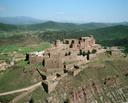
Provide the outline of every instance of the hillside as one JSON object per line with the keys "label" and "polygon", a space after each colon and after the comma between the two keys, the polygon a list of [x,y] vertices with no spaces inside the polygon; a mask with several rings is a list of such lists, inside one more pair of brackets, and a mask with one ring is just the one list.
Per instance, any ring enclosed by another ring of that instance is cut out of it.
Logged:
{"label": "hillside", "polygon": [[[82,65],[83,71],[74,77],[68,75],[65,78],[61,79],[53,92],[49,94],[42,89],[42,87],[30,93],[26,94],[27,93],[22,93],[4,96],[0,96],[0,102],[5,103],[10,101],[15,100],[21,96],[21,100],[16,100],[20,103],[35,101],[33,102],[36,103],[40,102],[43,103],[47,103],[46,101],[51,98],[53,103],[58,103],[62,100],[62,103],[69,103],[68,101],[85,101],[80,103],[84,103],[90,101],[96,101],[99,103],[105,103],[106,100],[110,103],[115,103],[120,100],[120,103],[127,101],[128,95],[127,88],[125,88],[128,84],[127,79],[128,75],[127,70],[128,58],[123,55],[119,54],[113,55],[108,54],[106,52],[102,54],[97,54],[98,57],[93,59],[86,63]],[[34,64],[30,65],[25,61],[24,61],[26,53],[34,51],[40,51],[45,49],[51,46],[48,42],[41,42],[44,41],[48,41],[52,42],[57,39],[72,38],[78,38],[81,36],[86,36],[92,34],[98,40],[95,40],[102,44],[106,44],[111,46],[117,43],[122,46],[126,45],[128,42],[128,26],[119,25],[119,26],[104,27],[104,28],[89,30],[80,30],[76,29],[72,30],[68,29],[62,30],[48,30],[44,31],[38,30],[36,28],[31,31],[22,30],[18,31],[15,31],[17,28],[17,26],[11,25],[8,27],[7,23],[3,29],[3,30],[8,31],[4,28],[7,28],[14,31],[0,32],[0,60],[3,60],[9,63],[15,58],[15,60],[22,59],[22,60],[15,62],[14,66],[10,67],[7,71],[0,73],[0,82],[1,84],[0,89],[1,93],[4,92],[24,88],[34,84],[41,80],[42,78],[37,70],[37,67],[42,73],[44,70],[40,64],[38,65]],[[69,28],[59,24],[54,26],[54,22],[49,22],[49,26],[50,25],[54,27]],[[74,27],[74,24],[68,24],[65,25]],[[2,38],[1,34],[5,34],[5,38]],[[47,24],[42,27],[49,28]],[[15,26],[16,28],[10,28]],[[75,98],[75,100],[72,99]]]}
{"label": "hillside", "polygon": [[99,43],[105,46],[127,46],[128,42],[128,26],[120,25],[116,26],[114,26],[103,28],[90,31],[86,32],[89,34],[95,35],[94,36],[98,41]]}
{"label": "hillside", "polygon": [[128,38],[128,26],[120,25],[116,25],[118,26],[114,26],[102,28],[88,31],[88,33],[92,34],[93,35],[99,40],[110,40],[117,39]]}
{"label": "hillside", "polygon": [[71,30],[67,31],[69,30],[65,31],[67,30],[61,31],[47,31],[43,33],[39,33],[39,37],[45,40],[52,41],[53,41],[57,39],[61,39],[61,40],[65,38],[78,38],[82,36],[92,35],[97,39],[95,40],[101,41],[108,40],[125,39],[123,38],[127,39],[128,37],[128,26],[118,25],[120,26],[114,26],[102,28],[93,30]]}
{"label": "hillside", "polygon": [[[56,22],[52,21],[48,21],[46,22],[38,24],[35,24],[27,26],[28,28],[29,29],[34,30],[32,29],[37,30],[45,30],[49,29],[54,30],[86,30],[95,29],[107,27],[112,26],[118,25],[121,23],[117,24],[119,23],[94,23],[96,22],[84,23],[80,24],[76,23],[68,23]],[[125,23],[122,24],[122,23],[120,24],[125,25],[128,23],[123,24]]]}
{"label": "hillside", "polygon": [[[121,25],[124,26],[128,26],[128,23],[127,22],[119,23],[97,23],[93,22],[80,24],[76,23],[65,23],[59,22],[49,21],[45,22],[31,18],[27,17],[19,17],[11,18],[7,19],[9,18],[4,18],[0,17],[0,23],[4,25],[8,25],[12,26],[10,25],[14,26],[14,24],[18,26],[17,27],[20,29],[18,30],[27,30],[25,31],[32,30],[41,30],[45,31],[44,30],[56,31],[67,30],[65,31],[69,30],[82,31],[87,30],[85,31],[90,30],[91,30],[91,31],[95,29],[100,29],[104,28],[104,29],[100,31],[102,31],[106,28],[107,30],[107,26],[108,27],[111,27],[109,28],[108,29],[112,30],[111,29],[113,30],[113,28],[110,28],[112,27]],[[6,31],[6,29],[0,27],[2,29],[0,30]],[[10,30],[12,29],[7,29]],[[19,25],[20,23],[20,27]],[[10,23],[11,22],[13,23]],[[30,25],[27,25],[28,24]]]}
{"label": "hillside", "polygon": [[112,26],[116,25],[115,24],[107,23],[101,23],[89,22],[91,23],[86,23],[78,25],[81,27],[79,28],[83,28],[84,30],[84,28],[89,29],[95,29],[107,27]]}
{"label": "hillside", "polygon": [[[16,98],[17,98],[18,95],[22,97],[18,102],[19,103],[23,103],[29,101],[34,101],[34,103],[49,103],[45,101],[51,101],[52,99],[52,103],[63,103],[72,103],[76,102],[81,103],[90,103],[90,101],[97,101],[97,103],[105,103],[106,100],[109,103],[120,103],[127,102],[128,94],[128,86],[127,88],[128,83],[127,79],[128,75],[127,74],[128,72],[126,67],[128,66],[128,58],[124,58],[123,56],[118,54],[116,55],[111,55],[104,53],[100,54],[99,54],[97,58],[90,60],[90,62],[86,64],[86,63],[82,65],[83,71],[81,71],[78,75],[74,76],[68,75],[61,79],[53,92],[49,93],[48,93],[41,87],[34,91],[30,93],[26,94],[26,96],[22,96],[24,93],[17,94],[13,96],[10,95],[9,97],[7,96],[0,97],[0,101],[4,101],[6,100],[10,101]],[[30,68],[27,68],[28,66],[24,61],[19,64],[23,63],[26,69],[22,68],[19,68],[11,70],[4,73],[9,74],[6,76],[2,75],[1,82],[7,80],[10,82],[5,85],[13,88],[8,88],[11,90],[17,88],[16,85],[12,84],[12,82],[16,82],[20,87],[22,85],[21,84],[25,87],[22,83],[23,82],[19,82],[20,77],[25,78],[25,80],[22,79],[25,84],[27,80],[28,81],[30,81],[26,83],[31,83],[32,80],[38,77],[39,77],[39,75],[34,67]],[[1,88],[3,89],[1,91],[5,91],[6,89],[4,90],[5,86],[2,84]],[[17,78],[15,78],[11,75],[16,75]],[[9,78],[7,79],[7,77],[11,77]],[[32,78],[31,80],[29,79]],[[80,101],[82,102],[77,102]],[[2,102],[5,103],[7,102]]]}
{"label": "hillside", "polygon": [[19,28],[17,26],[13,25],[0,23],[0,31],[10,31],[17,30]]}
{"label": "hillside", "polygon": [[78,28],[76,24],[70,23],[61,23],[50,21],[42,23],[38,24],[35,24],[27,26],[27,29],[34,30],[51,30],[49,29],[54,30],[63,30],[70,29],[74,29]]}
{"label": "hillside", "polygon": [[[99,43],[110,46],[115,45],[126,45],[128,38],[128,26],[122,25],[118,25],[114,26],[98,24],[93,23],[85,24],[81,24],[63,23],[58,23],[50,21],[48,22],[43,23],[39,24],[36,24],[24,26],[17,26],[13,25],[5,24],[0,23],[0,31],[4,31],[0,33],[0,42],[2,45],[2,41],[16,41],[13,39],[19,40],[19,42],[25,38],[30,36],[39,38],[46,41],[52,42],[57,39],[64,40],[62,39],[69,38],[78,38],[82,36],[84,36],[93,35]],[[108,27],[103,27],[103,26],[107,26]],[[93,29],[89,29],[89,28],[93,28]],[[94,29],[95,27],[97,29]],[[4,40],[5,39],[7,40]]]}
{"label": "hillside", "polygon": [[[65,23],[50,21],[45,22],[41,23],[38,21],[32,19],[26,18],[15,18],[17,19],[12,18],[12,20],[7,20],[9,19],[1,21],[2,19],[0,17],[0,22],[2,22],[3,25],[5,23],[6,26],[7,24],[10,25],[10,26],[16,24],[20,31],[21,30],[27,30],[25,31],[32,30],[45,30],[56,31],[67,30],[65,31],[70,30],[85,30],[96,29],[106,27],[111,26],[111,24],[109,25],[110,24],[98,23],[89,23],[81,24],[69,23]],[[6,31],[6,29],[0,27],[2,29],[0,30]],[[11,28],[7,30],[12,30]],[[25,25],[25,24],[29,24],[30,25]],[[20,26],[17,25],[21,24],[20,25]],[[14,22],[15,20],[15,24]],[[10,23],[11,22],[13,23]]]}

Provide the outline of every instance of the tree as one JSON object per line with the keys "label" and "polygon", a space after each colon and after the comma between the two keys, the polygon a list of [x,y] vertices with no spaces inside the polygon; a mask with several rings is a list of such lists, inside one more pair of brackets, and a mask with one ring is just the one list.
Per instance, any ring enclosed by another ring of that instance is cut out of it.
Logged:
{"label": "tree", "polygon": [[94,54],[98,51],[95,49],[94,49],[92,50],[92,54]]}
{"label": "tree", "polygon": [[30,103],[34,103],[34,101],[32,97],[29,102]]}
{"label": "tree", "polygon": [[42,64],[44,68],[45,66],[45,60],[43,58]]}
{"label": "tree", "polygon": [[86,52],[84,50],[82,54],[84,56],[86,56]]}
{"label": "tree", "polygon": [[79,54],[82,55],[83,55],[82,49],[80,49]]}
{"label": "tree", "polygon": [[26,55],[25,61],[28,61],[29,59],[29,54],[27,52]]}
{"label": "tree", "polygon": [[112,55],[112,51],[110,50],[105,51],[108,53],[106,54]]}
{"label": "tree", "polygon": [[123,51],[126,56],[127,56],[128,52],[128,47],[125,47]]}
{"label": "tree", "polygon": [[65,56],[67,56],[68,55],[66,51]]}
{"label": "tree", "polygon": [[88,49],[87,56],[87,60],[91,59],[90,58],[90,51]]}
{"label": "tree", "polygon": [[71,55],[71,52],[69,51],[68,55]]}

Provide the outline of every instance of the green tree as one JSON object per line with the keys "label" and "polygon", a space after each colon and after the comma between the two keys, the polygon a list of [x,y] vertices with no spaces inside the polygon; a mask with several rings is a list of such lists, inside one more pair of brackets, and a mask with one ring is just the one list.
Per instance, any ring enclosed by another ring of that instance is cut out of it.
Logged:
{"label": "green tree", "polygon": [[29,102],[30,103],[34,103],[34,99],[32,97]]}
{"label": "green tree", "polygon": [[82,49],[80,49],[79,54],[79,55],[83,55]]}
{"label": "green tree", "polygon": [[45,66],[45,60],[43,58],[42,64],[44,68]]}
{"label": "green tree", "polygon": [[84,50],[82,54],[84,56],[86,56],[86,52]]}
{"label": "green tree", "polygon": [[87,60],[91,59],[90,58],[90,51],[88,49],[87,56]]}
{"label": "green tree", "polygon": [[123,51],[126,56],[127,56],[128,52],[128,47],[125,47]]}
{"label": "green tree", "polygon": [[69,51],[68,55],[71,55],[71,52]]}
{"label": "green tree", "polygon": [[66,56],[69,54],[66,52],[65,55]]}
{"label": "green tree", "polygon": [[112,51],[111,50],[107,50],[106,53],[110,55],[112,55]]}
{"label": "green tree", "polygon": [[94,49],[92,50],[92,54],[94,54],[98,51],[95,49]]}

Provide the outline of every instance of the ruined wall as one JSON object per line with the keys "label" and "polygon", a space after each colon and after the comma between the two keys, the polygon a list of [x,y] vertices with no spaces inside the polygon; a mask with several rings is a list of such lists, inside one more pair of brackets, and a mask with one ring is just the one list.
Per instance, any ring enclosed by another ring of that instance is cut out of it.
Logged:
{"label": "ruined wall", "polygon": [[30,54],[29,59],[29,63],[32,64],[41,63],[43,61],[43,57],[35,56],[31,56]]}
{"label": "ruined wall", "polygon": [[92,36],[90,37],[81,37],[79,42],[80,46],[80,49],[84,49],[86,51],[90,50],[88,51],[90,51],[95,48],[93,48],[95,44],[95,40]]}
{"label": "ruined wall", "polygon": [[45,60],[46,66],[44,67],[49,68],[63,68],[63,63],[61,59],[60,60],[57,58],[50,58]]}
{"label": "ruined wall", "polygon": [[56,87],[58,83],[58,81],[43,81],[42,83],[44,90],[48,93],[50,93],[55,90]]}

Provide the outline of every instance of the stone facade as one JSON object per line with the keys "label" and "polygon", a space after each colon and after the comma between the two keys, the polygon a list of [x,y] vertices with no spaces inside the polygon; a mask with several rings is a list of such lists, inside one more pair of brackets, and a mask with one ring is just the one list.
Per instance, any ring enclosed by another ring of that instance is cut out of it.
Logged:
{"label": "stone facade", "polygon": [[44,90],[48,93],[50,93],[55,90],[56,87],[58,83],[58,81],[43,81],[42,83]]}
{"label": "stone facade", "polygon": [[93,49],[97,49],[96,50],[101,48],[101,46],[95,43],[95,40],[93,36],[89,36],[91,37],[82,37],[78,39],[64,39],[63,43],[69,47],[67,48],[71,48],[77,50],[81,49],[86,51],[90,50],[88,51],[92,51]]}

